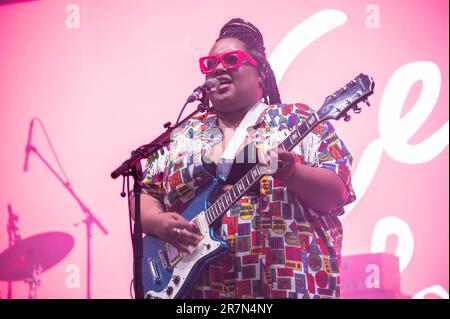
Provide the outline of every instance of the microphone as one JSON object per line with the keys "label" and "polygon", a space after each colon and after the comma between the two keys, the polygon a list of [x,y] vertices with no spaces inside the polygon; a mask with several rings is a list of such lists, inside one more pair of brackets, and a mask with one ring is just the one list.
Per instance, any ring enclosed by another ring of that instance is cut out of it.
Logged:
{"label": "microphone", "polygon": [[193,102],[197,100],[201,100],[203,96],[206,92],[213,92],[218,89],[220,88],[220,83],[217,79],[213,78],[210,78],[204,82],[205,83],[200,86],[198,86],[188,98],[186,103],[190,103]]}
{"label": "microphone", "polygon": [[25,159],[23,169],[26,173],[28,169],[29,154],[33,147],[31,145],[32,130],[33,130],[34,119],[32,119],[29,126],[28,136],[27,143],[25,150]]}

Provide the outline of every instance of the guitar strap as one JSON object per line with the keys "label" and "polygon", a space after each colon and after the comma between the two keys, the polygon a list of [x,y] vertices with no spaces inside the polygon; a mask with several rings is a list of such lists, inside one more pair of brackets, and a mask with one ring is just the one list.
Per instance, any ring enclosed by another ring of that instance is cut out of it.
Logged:
{"label": "guitar strap", "polygon": [[239,148],[244,141],[248,133],[247,128],[254,124],[260,116],[268,106],[260,100],[248,111],[243,119],[240,123],[224,151],[221,157],[217,166],[216,177],[223,182],[227,179],[232,167],[234,159]]}

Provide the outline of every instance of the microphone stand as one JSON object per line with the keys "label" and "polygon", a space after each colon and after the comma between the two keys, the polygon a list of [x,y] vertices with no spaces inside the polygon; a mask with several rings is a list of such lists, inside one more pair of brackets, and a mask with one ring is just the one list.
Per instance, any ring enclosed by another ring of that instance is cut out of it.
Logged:
{"label": "microphone stand", "polygon": [[[179,120],[187,104],[194,101],[188,99],[182,108],[174,126],[171,126],[171,122],[164,123],[165,132],[149,143],[141,146],[135,150],[131,152],[131,157],[125,161],[111,173],[111,177],[115,179],[120,176],[123,176],[124,181],[123,185],[125,185],[125,180],[128,176],[132,176],[134,180],[134,187],[133,191],[135,204],[135,216],[133,234],[133,267],[134,277],[133,279],[135,295],[135,299],[144,299],[143,283],[142,276],[142,260],[143,254],[142,231],[141,211],[140,202],[140,196],[142,192],[142,187],[140,183],[143,174],[140,163],[143,160],[156,153],[163,147],[170,143],[170,136],[173,130],[177,128],[200,112],[204,112],[209,109],[209,92],[203,89],[200,103],[195,111],[190,114],[180,121]],[[124,191],[122,191],[121,196],[124,197]],[[129,199],[127,204],[130,205]]]}
{"label": "microphone stand", "polygon": [[[84,223],[86,227],[87,249],[87,271],[86,298],[91,300],[91,239],[92,237],[91,228],[94,223],[105,235],[109,234],[107,230],[93,214],[90,210],[81,200],[76,194],[73,189],[69,181],[65,182],[62,178],[49,163],[48,163],[35,146],[29,144],[29,152],[33,152],[47,167],[53,174],[61,183],[65,189],[69,192],[78,204],[83,212],[88,216],[85,219],[75,224],[77,227],[80,223]],[[46,132],[45,134],[48,138]]]}

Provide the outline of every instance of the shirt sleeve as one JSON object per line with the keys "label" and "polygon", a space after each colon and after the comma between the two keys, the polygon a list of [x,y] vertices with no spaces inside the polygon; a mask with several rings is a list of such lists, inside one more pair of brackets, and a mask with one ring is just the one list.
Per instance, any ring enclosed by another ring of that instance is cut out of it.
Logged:
{"label": "shirt sleeve", "polygon": [[177,147],[187,147],[186,144],[192,139],[194,132],[192,126],[201,124],[198,118],[188,120],[176,129],[172,131],[170,138],[171,142],[170,144],[160,148],[157,154],[148,158],[143,170],[143,177],[141,181],[142,192],[154,197],[159,200],[165,209],[168,208],[165,201],[166,195],[166,190],[164,187],[164,183],[169,177],[169,170],[173,160],[173,153],[177,151]]}
{"label": "shirt sleeve", "polygon": [[165,146],[160,149],[157,156],[154,155],[148,158],[143,170],[143,177],[141,181],[142,192],[151,196],[157,199],[164,205],[164,191],[163,184],[165,172],[167,166],[169,147]]}
{"label": "shirt sleeve", "polygon": [[[356,197],[351,182],[351,169],[353,158],[343,142],[337,134],[332,124],[328,121],[324,121],[316,126],[292,151],[297,157],[297,161],[310,166],[324,168],[330,170],[339,176],[344,183],[347,189],[349,195],[343,206],[355,201]],[[294,121],[296,129],[307,118],[311,115],[311,109],[305,105],[299,104],[295,104],[290,114],[303,119]],[[344,214],[344,210],[342,206],[335,211],[331,212],[336,215],[340,215]]]}
{"label": "shirt sleeve", "polygon": [[[343,206],[355,201],[356,197],[351,182],[351,168],[353,160],[352,156],[346,147],[344,143],[337,134],[334,127],[328,120],[318,125],[313,130],[301,145],[305,163],[314,167],[318,167],[327,169],[338,175],[344,183],[349,194]],[[337,215],[342,215],[344,211],[342,207],[333,213]]]}

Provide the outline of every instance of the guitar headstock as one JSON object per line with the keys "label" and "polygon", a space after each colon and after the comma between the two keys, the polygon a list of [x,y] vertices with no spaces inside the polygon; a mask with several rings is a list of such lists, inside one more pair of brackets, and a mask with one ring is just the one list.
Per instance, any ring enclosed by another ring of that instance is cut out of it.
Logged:
{"label": "guitar headstock", "polygon": [[320,120],[324,120],[333,119],[338,120],[343,117],[346,122],[350,120],[349,110],[353,109],[356,114],[360,113],[363,110],[357,106],[359,102],[364,102],[369,106],[368,98],[373,92],[375,84],[373,78],[362,73],[342,88],[330,95],[326,97],[323,105],[317,113]]}

